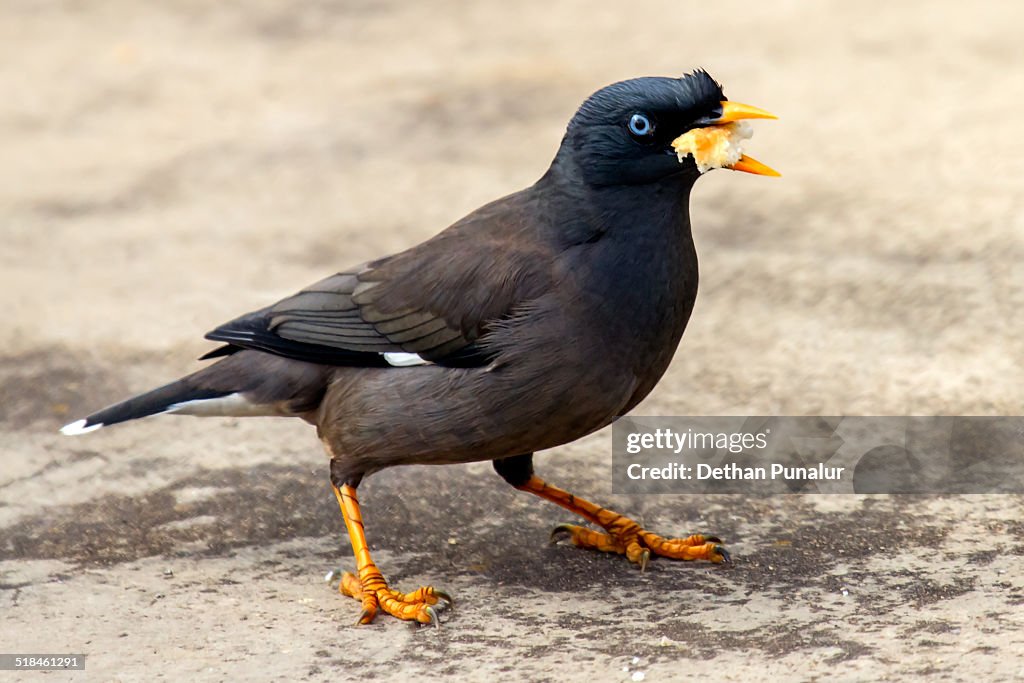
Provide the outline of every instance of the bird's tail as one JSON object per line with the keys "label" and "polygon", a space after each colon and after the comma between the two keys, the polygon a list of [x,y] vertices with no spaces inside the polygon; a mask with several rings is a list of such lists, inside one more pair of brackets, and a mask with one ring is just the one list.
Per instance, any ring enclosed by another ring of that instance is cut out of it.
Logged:
{"label": "bird's tail", "polygon": [[64,426],[60,431],[66,435],[79,435],[122,422],[158,414],[178,414],[200,416],[263,416],[302,415],[316,410],[327,386],[331,372],[331,367],[288,359],[256,351],[239,351],[191,375],[118,403]]}

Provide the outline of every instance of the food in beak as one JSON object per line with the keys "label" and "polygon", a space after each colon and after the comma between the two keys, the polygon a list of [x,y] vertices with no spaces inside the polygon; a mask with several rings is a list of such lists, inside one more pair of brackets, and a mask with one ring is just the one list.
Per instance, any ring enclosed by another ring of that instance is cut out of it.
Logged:
{"label": "food in beak", "polygon": [[753,174],[779,177],[779,173],[743,153],[742,142],[752,136],[752,130],[744,119],[773,119],[777,117],[766,111],[750,105],[724,100],[721,104],[721,116],[708,122],[713,125],[693,129],[673,140],[672,146],[680,162],[688,156],[692,156],[700,173],[704,173],[713,168],[728,168]]}
{"label": "food in beak", "polygon": [[672,146],[680,162],[692,155],[698,169],[702,174],[714,168],[730,167],[739,162],[743,156],[742,143],[753,135],[752,127],[745,120],[730,123],[693,129],[673,140]]}

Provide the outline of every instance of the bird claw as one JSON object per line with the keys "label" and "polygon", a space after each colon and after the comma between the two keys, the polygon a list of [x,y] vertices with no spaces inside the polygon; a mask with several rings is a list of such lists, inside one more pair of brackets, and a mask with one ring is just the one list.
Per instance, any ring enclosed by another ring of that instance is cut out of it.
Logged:
{"label": "bird claw", "polygon": [[558,543],[563,540],[560,536],[561,534],[565,534],[565,538],[572,538],[574,534],[574,529],[576,525],[568,524],[560,524],[551,531],[550,538],[550,543],[553,545]]}
{"label": "bird claw", "polygon": [[[439,600],[434,605],[425,605],[423,611],[429,616],[429,625],[433,625],[436,628],[440,629],[440,621],[439,616],[450,609],[454,609],[455,602],[451,595],[444,591],[433,589],[432,595]],[[421,625],[426,626],[428,624],[422,623]]]}
{"label": "bird claw", "polygon": [[449,609],[454,609],[455,601],[451,595],[444,591],[434,589],[433,593],[440,601],[437,606],[440,611],[445,611]]}
{"label": "bird claw", "polygon": [[[727,549],[720,545],[716,544],[713,549],[714,552],[722,557],[721,563],[732,565],[733,563],[731,556]],[[717,538],[714,542],[720,542]]]}
{"label": "bird claw", "polygon": [[640,572],[642,573],[646,570],[651,554],[650,550],[645,548],[642,552],[639,561]]}

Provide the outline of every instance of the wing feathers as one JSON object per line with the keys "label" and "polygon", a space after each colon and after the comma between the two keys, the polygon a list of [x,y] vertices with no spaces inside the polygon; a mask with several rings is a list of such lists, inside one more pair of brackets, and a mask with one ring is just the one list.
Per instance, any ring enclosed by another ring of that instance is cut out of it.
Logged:
{"label": "wing feathers", "polygon": [[433,314],[422,311],[417,312],[375,323],[374,326],[378,331],[389,336],[396,334],[405,332],[426,325],[439,323],[443,328],[445,321]]}
{"label": "wing feathers", "polygon": [[441,347],[452,346],[459,348],[468,344],[467,340],[457,331],[446,328],[425,336],[403,343],[402,348],[407,351],[417,353],[429,358],[439,354]]}
{"label": "wing feathers", "polygon": [[[493,326],[553,287],[556,242],[537,240],[541,231],[535,197],[526,191],[492,202],[428,241],[406,251],[328,277],[267,308],[223,325],[206,336],[242,348],[254,348],[296,359],[329,364],[387,366],[382,354],[416,354],[433,364],[466,367],[489,364],[498,352],[482,343]],[[230,349],[213,353],[231,353]]]}

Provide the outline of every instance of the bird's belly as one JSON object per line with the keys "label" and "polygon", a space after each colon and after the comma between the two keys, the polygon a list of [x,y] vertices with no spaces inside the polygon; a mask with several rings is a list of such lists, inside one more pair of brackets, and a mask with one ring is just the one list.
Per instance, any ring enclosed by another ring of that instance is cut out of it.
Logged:
{"label": "bird's belly", "polygon": [[318,416],[318,431],[334,456],[350,462],[355,470],[371,471],[398,464],[445,464],[486,460],[540,450],[571,442],[612,422],[635,391],[638,380],[627,370],[618,372],[598,371],[594,363],[567,363],[554,367],[541,356],[534,356],[528,366],[512,364],[492,370],[479,368],[457,369],[436,366],[354,371],[339,368]]}

